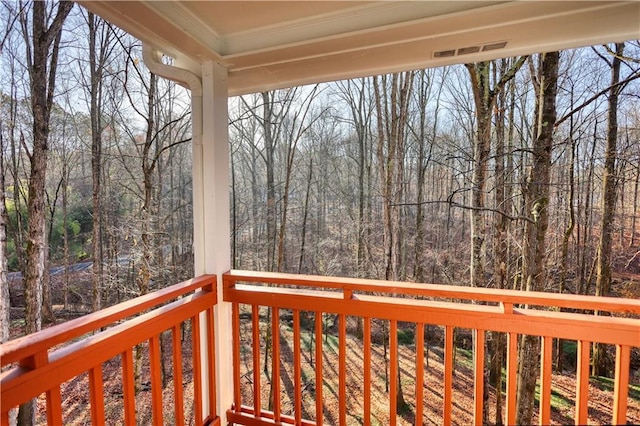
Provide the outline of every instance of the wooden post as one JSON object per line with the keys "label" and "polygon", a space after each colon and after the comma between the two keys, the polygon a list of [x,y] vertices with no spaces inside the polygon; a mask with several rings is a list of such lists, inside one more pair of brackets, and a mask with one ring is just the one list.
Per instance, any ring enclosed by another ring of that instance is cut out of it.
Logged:
{"label": "wooden post", "polygon": [[[194,250],[195,276],[206,273],[217,274],[217,293],[219,302],[214,310],[215,343],[216,353],[215,366],[217,411],[209,407],[208,382],[212,376],[209,372],[207,362],[202,365],[203,419],[215,411],[222,417],[222,423],[226,423],[224,417],[227,409],[232,406],[233,390],[229,384],[233,382],[231,316],[231,304],[223,301],[223,291],[222,274],[230,269],[229,178],[228,117],[228,98],[227,71],[221,64],[211,61],[205,61],[202,66],[202,82],[201,115],[196,110],[196,102],[194,102],[193,123],[194,138],[193,157]],[[203,360],[207,360],[207,340],[211,335],[210,330],[203,326],[200,335],[200,344]],[[202,313],[201,324],[207,324]]]}

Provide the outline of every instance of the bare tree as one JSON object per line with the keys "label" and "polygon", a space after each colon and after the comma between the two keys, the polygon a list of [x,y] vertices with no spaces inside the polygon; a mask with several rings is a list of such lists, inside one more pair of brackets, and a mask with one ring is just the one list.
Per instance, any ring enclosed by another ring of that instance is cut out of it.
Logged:
{"label": "bare tree", "polygon": [[471,244],[472,248],[471,269],[471,285],[475,287],[484,287],[486,280],[485,276],[484,257],[485,233],[484,217],[487,170],[490,151],[492,115],[497,96],[503,89],[507,82],[511,80],[526,61],[527,57],[523,56],[514,61],[513,65],[501,75],[499,80],[491,88],[491,62],[484,62],[465,64],[470,76],[475,104],[475,111],[477,131],[474,146],[471,210]]}
{"label": "bare tree", "polygon": [[[21,14],[20,20],[25,41],[27,63],[30,81],[31,106],[33,115],[33,146],[29,156],[31,165],[29,183],[27,248],[24,278],[25,296],[25,333],[32,333],[40,330],[42,319],[42,289],[45,264],[45,182],[46,178],[50,115],[54,96],[58,56],[63,24],[73,5],[72,2],[60,1],[51,24],[47,22],[49,14],[47,10],[48,5],[44,2],[34,2],[31,6],[31,31],[29,31],[26,13]],[[20,424],[33,424],[34,408],[27,404],[20,409]]]}
{"label": "bare tree", "polygon": [[371,132],[370,128],[372,112],[371,103],[367,95],[367,78],[337,83],[339,98],[347,104],[350,114],[348,121],[353,127],[357,141],[357,161],[358,179],[357,220],[356,225],[357,229],[356,264],[356,273],[358,277],[367,277],[370,269],[367,267],[366,244],[366,214],[368,187],[371,176],[370,165],[367,160],[367,151],[371,150]]}
{"label": "bare tree", "polygon": [[266,172],[267,200],[266,199],[267,231],[267,268],[269,271],[274,270],[275,262],[276,220],[276,204],[274,168],[274,160],[275,144],[278,138],[279,130],[280,126],[277,126],[274,133],[274,126],[277,122],[277,116],[274,112],[274,105],[272,102],[274,92],[262,92],[263,110],[262,122],[264,143],[264,153]]}
{"label": "bare tree", "polygon": [[[542,53],[540,58],[538,94],[536,104],[536,137],[534,141],[532,156],[532,163],[525,190],[525,211],[531,220],[525,222],[523,249],[523,280],[527,291],[539,291],[543,289],[545,274],[544,264],[546,247],[545,240],[548,224],[549,189],[554,125],[556,118],[556,101],[559,52]],[[535,336],[524,336],[519,351],[516,424],[531,424],[538,364],[539,339]]]}
{"label": "bare tree", "polygon": [[95,312],[101,308],[101,293],[103,274],[102,243],[102,216],[101,199],[102,185],[101,181],[102,153],[102,137],[103,125],[102,121],[103,103],[103,89],[105,68],[109,58],[111,33],[110,29],[101,19],[96,17],[93,13],[87,11],[87,19],[89,35],[89,80],[88,84],[90,101],[91,141],[92,191],[93,214],[92,241],[93,251],[92,300],[92,308]]}
{"label": "bare tree", "polygon": [[285,267],[285,242],[288,210],[291,181],[299,141],[302,137],[309,129],[315,121],[323,117],[323,113],[319,113],[307,120],[310,108],[314,99],[319,92],[316,84],[302,101],[299,110],[287,116],[286,122],[286,127],[283,132],[287,142],[286,149],[286,158],[284,184],[282,200],[280,223],[278,234],[278,253],[276,267],[277,272],[282,272]]}
{"label": "bare tree", "polygon": [[[401,244],[400,237],[400,208],[403,198],[405,151],[408,111],[413,85],[414,72],[409,72],[393,74],[389,76],[373,77],[375,104],[377,118],[378,140],[377,153],[382,197],[383,201],[385,280],[394,281],[401,279],[399,271],[402,265],[400,253]],[[407,404],[404,398],[401,383],[401,371],[398,367],[397,382],[389,385],[397,387],[396,412],[401,413],[407,409]]]}
{"label": "bare tree", "polygon": [[[0,193],[0,344],[5,342],[9,339],[10,319],[10,298],[7,275],[7,230],[8,216],[6,207],[5,190],[5,147],[4,132],[2,120],[0,120],[0,185],[3,189]],[[1,38],[0,45],[0,55],[3,50],[5,42],[9,36],[12,28],[17,19],[18,14],[13,12],[10,7],[3,2],[3,7],[6,13],[5,15],[8,21],[4,34],[0,34]]]}
{"label": "bare tree", "polygon": [[442,89],[442,85],[439,86],[436,107],[434,112],[433,127],[429,140],[427,136],[427,118],[428,112],[427,107],[433,84],[431,80],[433,75],[426,72],[422,71],[418,74],[419,78],[415,89],[417,100],[416,98],[418,120],[417,129],[411,128],[418,145],[416,172],[417,177],[416,184],[417,195],[416,206],[416,211],[414,255],[414,277],[417,282],[425,282],[424,260],[425,224],[425,209],[424,205],[427,168],[431,159],[438,123],[438,114],[440,106],[439,100]]}
{"label": "bare tree", "polygon": [[[505,139],[509,138],[509,145],[512,134],[511,130],[508,135],[504,122],[508,120],[507,126],[513,130],[513,115],[512,110],[509,106],[514,104],[513,98],[514,94],[514,87],[512,80],[508,86],[508,90],[501,90],[496,99],[495,126],[495,210],[509,212],[510,202],[508,195],[509,188],[507,183],[508,167],[506,168]],[[494,220],[493,255],[494,287],[501,289],[507,288],[508,274],[508,235],[510,220],[504,215],[496,215]],[[504,361],[503,356],[506,346],[506,339],[504,334],[491,332],[492,349],[490,364],[491,371],[490,380],[496,391],[496,414],[495,421],[496,425],[502,425],[502,369]],[[496,81],[499,67],[500,74],[504,74],[510,65],[510,59],[502,59],[497,67],[493,68],[494,79]],[[507,111],[509,111],[509,116],[507,119]],[[511,98],[506,98],[509,93]]]}
{"label": "bare tree", "polygon": [[[486,226],[484,220],[486,204],[486,190],[487,172],[491,143],[492,117],[497,98],[509,81],[513,79],[526,60],[527,56],[522,56],[514,61],[508,69],[504,69],[491,88],[491,68],[497,65],[492,62],[485,62],[473,63],[465,65],[469,73],[475,106],[476,128],[476,134],[473,153],[473,173],[471,193],[471,208],[470,212],[471,222],[471,285],[475,287],[486,287],[485,266],[485,252]],[[484,408],[483,413],[488,422],[488,392],[484,392]],[[489,375],[487,371],[483,376],[485,378]]]}
{"label": "bare tree", "polygon": [[0,123],[0,184],[3,189],[0,193],[0,292],[0,344],[6,342],[9,337],[10,315],[10,297],[7,276],[7,236],[6,225],[8,221],[8,217],[6,209],[5,198],[5,160],[4,156],[5,148],[1,122]]}
{"label": "bare tree", "polygon": [[[618,125],[618,96],[623,86],[619,86],[621,58],[624,54],[624,43],[616,43],[616,50],[610,64],[611,68],[611,86],[608,99],[607,134],[607,143],[605,153],[605,164],[602,179],[601,214],[600,229],[600,237],[598,245],[596,273],[596,296],[608,296],[611,289],[611,263],[613,227],[616,205],[616,172]],[[595,344],[594,349],[592,374],[598,376],[606,374],[606,362],[603,344]]]}

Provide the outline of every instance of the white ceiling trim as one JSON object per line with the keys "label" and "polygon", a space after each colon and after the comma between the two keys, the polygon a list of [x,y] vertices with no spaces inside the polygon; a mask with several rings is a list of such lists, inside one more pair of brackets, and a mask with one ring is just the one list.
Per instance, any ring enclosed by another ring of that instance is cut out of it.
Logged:
{"label": "white ceiling trim", "polygon": [[[510,6],[504,3],[486,7],[480,11],[472,10],[461,12],[453,12],[444,17],[431,17],[380,26],[296,42],[287,43],[283,41],[273,47],[233,54],[223,55],[224,62],[237,72],[257,67],[265,67],[316,58],[390,46],[396,46],[417,41],[451,37],[489,30],[498,30],[502,28],[573,16],[596,12],[605,12],[612,5],[604,4],[582,9],[577,13],[563,2],[557,2],[556,9],[549,13],[537,14],[534,5],[528,5],[517,11],[518,15],[505,22],[489,22],[488,17],[500,14]],[[456,23],[457,29],[449,31],[424,31],[431,23],[439,22],[439,28],[448,22],[460,21],[466,18],[475,18],[473,25],[463,27]],[[343,48],[327,46],[316,54],[292,53],[297,48],[309,48],[315,45],[324,45],[344,40]],[[508,40],[495,38],[477,40],[469,45],[479,46]],[[363,41],[349,47],[349,39],[359,38]],[[442,50],[461,48],[466,46],[452,44]],[[368,41],[364,38],[371,40],[382,39],[387,41],[381,42]],[[402,31],[402,37],[395,36]],[[250,59],[255,57],[264,59]]]}
{"label": "white ceiling trim", "polygon": [[[230,95],[392,72],[484,60],[640,38],[640,1],[399,1],[364,3],[315,3],[260,2],[248,3],[245,10],[239,2],[208,4],[194,2],[128,1],[105,1],[79,0],[89,9],[184,64],[199,74],[199,63],[211,60],[219,62],[227,68]],[[504,49],[445,58],[433,58],[433,52],[488,44],[502,41],[508,42]]]}
{"label": "white ceiling trim", "polygon": [[[589,31],[583,31],[570,22],[566,22],[565,15],[556,16],[548,21],[549,27],[535,39],[527,35],[537,29],[537,22],[533,20],[488,27],[472,32],[469,44],[457,45],[446,35],[440,34],[433,37],[401,42],[402,49],[395,45],[386,45],[360,50],[317,56],[303,60],[273,64],[236,71],[232,68],[229,74],[230,94],[239,94],[284,87],[288,84],[293,85],[311,84],[316,82],[361,77],[372,75],[491,59],[598,44],[604,41],[623,41],[638,37],[638,32],[633,30],[637,20],[634,14],[636,8],[628,7],[612,15],[600,14],[601,10],[586,12],[581,17],[581,24],[588,25]],[[433,58],[431,53],[443,47],[451,49],[473,44],[473,39],[482,45],[486,41],[504,40],[509,42],[505,49],[446,58]],[[504,31],[498,35],[500,27]]]}
{"label": "white ceiling trim", "polygon": [[220,53],[223,51],[222,44],[222,37],[214,29],[209,26],[201,19],[187,8],[181,3],[173,1],[154,1],[149,3],[149,7],[164,17],[168,21],[181,30],[195,39],[201,41],[212,51]]}
{"label": "white ceiling trim", "polygon": [[461,12],[471,13],[470,6],[475,10],[504,2],[490,1],[450,1],[448,2],[405,2],[377,3],[345,9],[339,11],[301,19],[267,27],[263,27],[241,32],[227,34],[224,41],[225,49],[223,55],[231,58],[239,55],[257,52],[263,52],[306,43],[342,38],[374,31],[387,30],[398,28],[420,22],[427,22],[443,15],[451,16]]}

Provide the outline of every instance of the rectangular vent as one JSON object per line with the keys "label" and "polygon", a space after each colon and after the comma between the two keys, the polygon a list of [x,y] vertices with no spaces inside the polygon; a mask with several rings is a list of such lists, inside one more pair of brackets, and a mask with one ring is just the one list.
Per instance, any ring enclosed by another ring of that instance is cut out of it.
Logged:
{"label": "rectangular vent", "polygon": [[493,42],[482,45],[476,46],[470,46],[462,48],[439,51],[433,52],[433,58],[444,58],[470,54],[489,51],[497,50],[505,48],[507,44],[507,41],[502,41],[498,42]]}
{"label": "rectangular vent", "polygon": [[463,55],[480,52],[481,48],[480,46],[470,46],[468,47],[458,49],[457,54],[459,55]]}
{"label": "rectangular vent", "polygon": [[482,48],[482,51],[489,51],[501,49],[505,47],[507,43],[508,42],[504,41],[502,42],[498,42],[484,45]]}
{"label": "rectangular vent", "polygon": [[456,50],[454,49],[455,50],[451,50],[439,51],[434,53],[434,58],[452,57],[455,56]]}

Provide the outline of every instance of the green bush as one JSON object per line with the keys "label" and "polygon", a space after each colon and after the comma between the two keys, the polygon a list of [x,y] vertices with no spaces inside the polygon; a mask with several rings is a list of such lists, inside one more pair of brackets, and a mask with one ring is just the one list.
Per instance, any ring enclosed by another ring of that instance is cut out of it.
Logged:
{"label": "green bush", "polygon": [[409,330],[403,329],[398,329],[397,334],[398,343],[401,345],[411,345],[414,343],[415,335],[414,331],[410,329]]}

